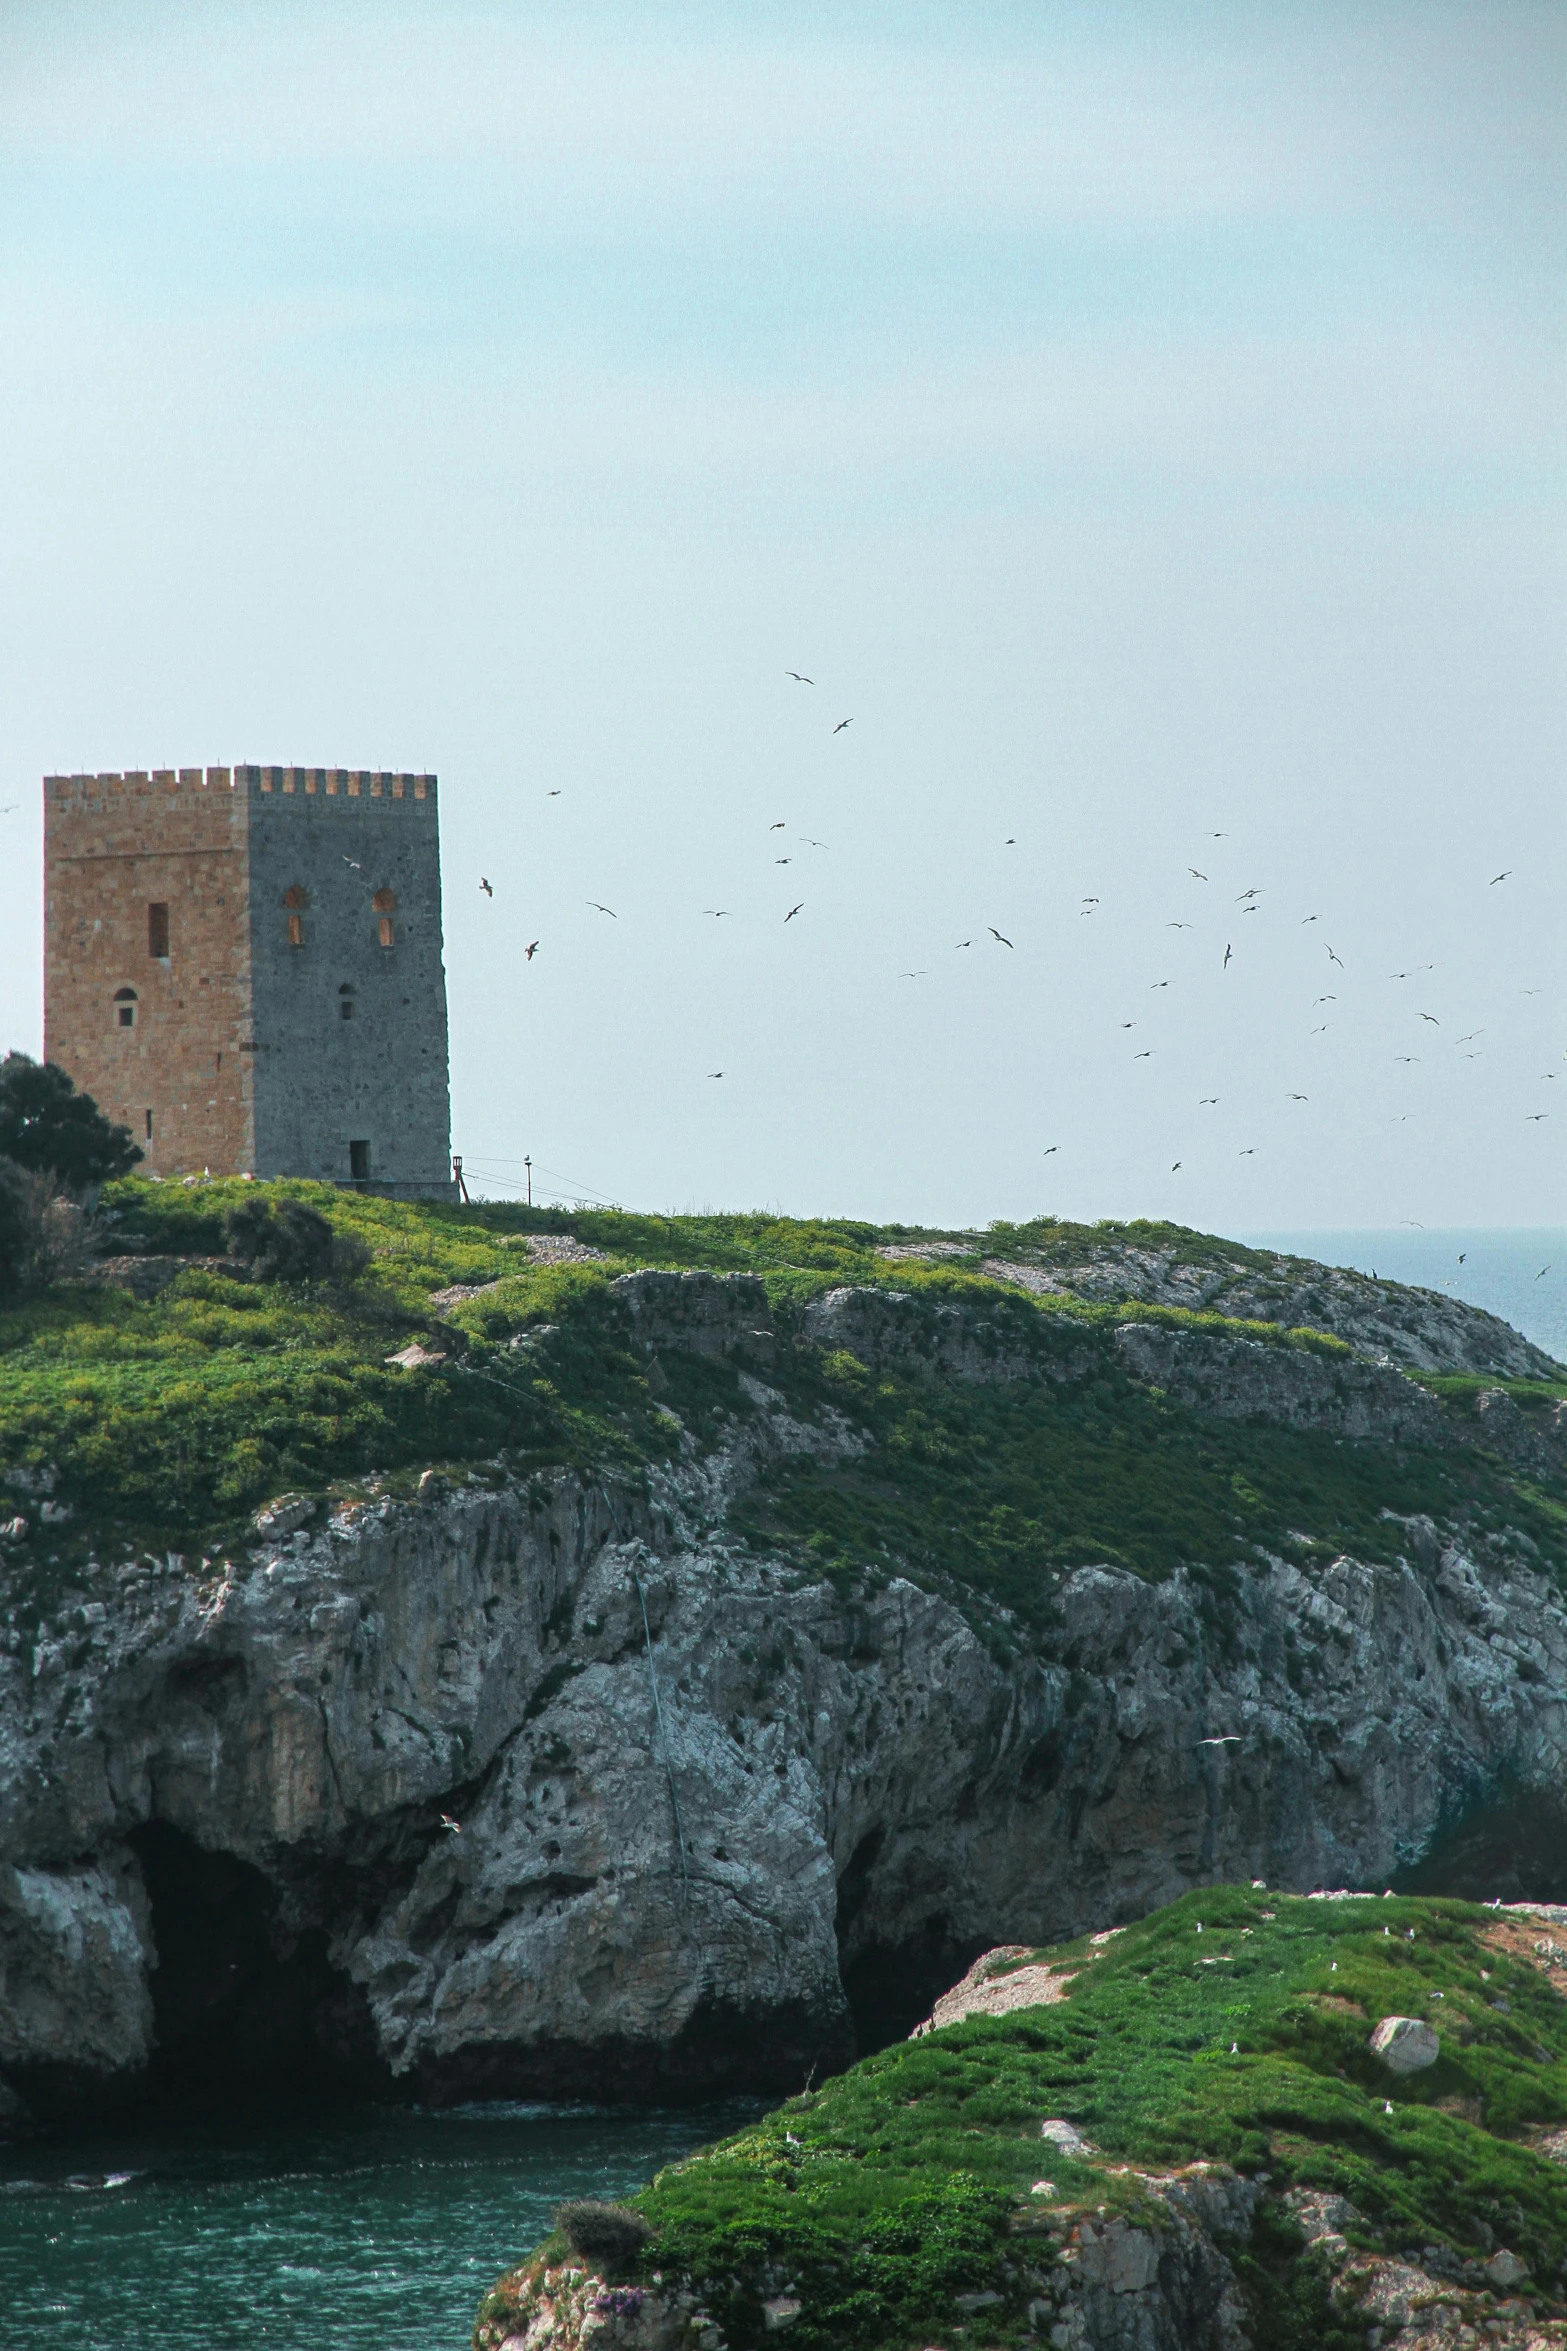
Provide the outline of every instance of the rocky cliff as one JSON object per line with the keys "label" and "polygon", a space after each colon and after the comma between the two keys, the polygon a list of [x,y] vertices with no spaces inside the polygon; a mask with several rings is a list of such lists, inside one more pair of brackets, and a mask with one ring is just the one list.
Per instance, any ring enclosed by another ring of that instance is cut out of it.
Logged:
{"label": "rocky cliff", "polygon": [[[982,1308],[842,1289],[780,1326],[759,1281],[651,1274],[617,1284],[616,1314],[656,1393],[679,1364],[709,1365],[706,1419],[645,1472],[432,1473],[401,1499],[376,1489],[271,1508],[230,1558],[90,1559],[44,1611],[22,1605],[13,1558],[0,1626],[0,2109],[18,2124],[129,2095],[330,2080],[444,2100],[478,2094],[693,2094],[732,2084],[786,2090],[911,2024],[976,1953],[1000,1941],[1040,1944],[1138,1916],[1197,1882],[1260,1876],[1293,1887],[1384,1881],[1465,1806],[1507,1784],[1556,1803],[1567,1736],[1567,1610],[1539,1542],[1495,1506],[1384,1521],[1376,1557],[1253,1544],[1241,1565],[1061,1565],[1029,1626],[980,1587],[759,1537],[746,1512],[776,1474],[863,1485],[878,1437],[846,1386],[825,1395],[792,1367],[821,1360],[1049,1402],[1115,1376],[1200,1430],[1236,1420],[1301,1431],[1407,1486],[1410,1462],[1500,1467],[1480,1420],[1460,1421],[1387,1366],[1172,1326],[1057,1334],[1046,1358]],[[1560,1428],[1535,1417],[1521,1435],[1537,1474],[1559,1475]],[[519,1342],[547,1364],[550,1327]]]}

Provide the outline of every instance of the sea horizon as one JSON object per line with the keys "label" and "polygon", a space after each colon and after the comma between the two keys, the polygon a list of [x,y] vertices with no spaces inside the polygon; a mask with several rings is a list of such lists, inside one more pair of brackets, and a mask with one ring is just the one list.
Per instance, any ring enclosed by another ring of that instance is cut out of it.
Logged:
{"label": "sea horizon", "polygon": [[1434,1290],[1497,1314],[1559,1361],[1567,1361],[1567,1227],[1408,1227],[1395,1228],[1331,1228],[1249,1231],[1236,1236],[1251,1246],[1272,1249]]}

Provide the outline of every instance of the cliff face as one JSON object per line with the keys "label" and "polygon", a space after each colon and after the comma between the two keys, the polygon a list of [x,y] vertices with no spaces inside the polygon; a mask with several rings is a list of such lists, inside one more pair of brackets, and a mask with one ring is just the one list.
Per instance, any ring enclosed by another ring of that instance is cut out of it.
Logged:
{"label": "cliff face", "polygon": [[[785,2090],[914,2021],[975,1952],[1001,1941],[1040,1944],[1140,1915],[1198,1881],[1259,1877],[1294,1888],[1382,1881],[1462,1805],[1506,1779],[1555,1798],[1567,1735],[1567,1611],[1528,1543],[1499,1533],[1472,1543],[1411,1519],[1392,1563],[1262,1559],[1219,1580],[1194,1567],[1159,1581],[1092,1564],[1062,1576],[1048,1627],[1025,1647],[1002,1612],[900,1578],[831,1581],[739,1538],[730,1515],[777,1460],[852,1466],[864,1438],[827,1406],[801,1418],[766,1377],[767,1305],[756,1282],[642,1275],[626,1301],[641,1346],[721,1356],[745,1342],[747,1413],[634,1489],[572,1473],[425,1481],[415,1498],[274,1511],[233,1562],[91,1569],[47,1625],[0,1648],[0,2113],[44,2115],[139,2088],[335,2079],[425,2095],[699,2093],[730,2084]],[[1441,1441],[1435,1405],[1391,1370],[1129,1326],[1115,1342],[1130,1369],[1211,1413],[1258,1412],[1367,1441]],[[886,1360],[912,1344],[899,1300],[845,1291],[811,1309],[808,1338]],[[948,1376],[1007,1380],[1018,1369],[955,1307],[919,1335]]]}

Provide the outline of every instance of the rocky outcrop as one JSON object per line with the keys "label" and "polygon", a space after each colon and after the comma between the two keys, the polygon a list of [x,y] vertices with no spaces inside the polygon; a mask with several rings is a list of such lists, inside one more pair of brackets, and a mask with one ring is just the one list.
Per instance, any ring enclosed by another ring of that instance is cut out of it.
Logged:
{"label": "rocky outcrop", "polygon": [[[442,2099],[482,2093],[627,2095],[786,2087],[915,2022],[976,1953],[1002,1940],[1033,1946],[1140,1915],[1199,1881],[1252,1876],[1293,1887],[1381,1882],[1468,1799],[1507,1780],[1558,1791],[1567,1736],[1567,1613],[1549,1577],[1500,1537],[1474,1554],[1426,1521],[1409,1521],[1395,1564],[1263,1560],[1221,1585],[1197,1567],[1156,1584],[1105,1565],[1062,1576],[1049,1634],[1027,1649],[1002,1615],[892,1576],[850,1592],[738,1540],[726,1514],[771,1459],[849,1460],[862,1440],[828,1410],[805,1422],[751,1369],[722,1445],[623,1487],[562,1470],[528,1480],[427,1478],[414,1499],[280,1505],[233,1561],[99,1564],[34,1624],[10,1607],[0,1672],[0,2071],[35,2109],[152,2080],[322,2073]],[[662,1322],[640,1293],[644,1346],[755,1353],[767,1328],[751,1289],[674,1276],[676,1309]],[[1297,1379],[1269,1410],[1395,1414],[1407,1382],[1278,1348],[1254,1350]],[[1224,1408],[1254,1351],[1209,1362],[1138,1329],[1136,1366]],[[870,1308],[824,1305],[821,1338],[890,1345]]]}
{"label": "rocky outcrop", "polygon": [[1439,1292],[1292,1257],[1266,1258],[1252,1251],[1230,1257],[1200,1235],[1201,1249],[1190,1255],[1177,1246],[1150,1246],[1107,1236],[1090,1250],[1072,1257],[991,1256],[982,1263],[987,1276],[1045,1295],[1076,1296],[1095,1303],[1131,1301],[1318,1330],[1341,1338],[1358,1351],[1413,1370],[1477,1372],[1503,1378],[1560,1377],[1561,1366],[1499,1317]]}

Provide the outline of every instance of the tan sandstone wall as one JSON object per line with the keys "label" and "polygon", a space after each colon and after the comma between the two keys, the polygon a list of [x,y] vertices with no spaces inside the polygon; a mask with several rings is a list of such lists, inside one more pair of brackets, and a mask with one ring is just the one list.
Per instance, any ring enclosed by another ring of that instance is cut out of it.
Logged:
{"label": "tan sandstone wall", "polygon": [[[45,1050],[113,1121],[125,1124],[146,1155],[143,1173],[248,1172],[254,1165],[246,797],[226,767],[45,778]],[[168,908],[168,953],[159,956],[148,919],[154,904]],[[133,989],[131,1026],[121,1025],[117,992]]]}

